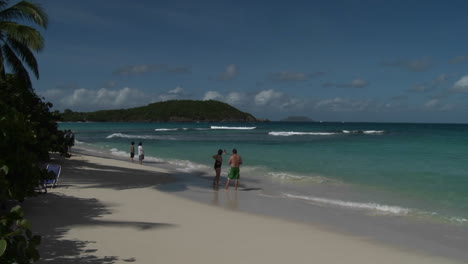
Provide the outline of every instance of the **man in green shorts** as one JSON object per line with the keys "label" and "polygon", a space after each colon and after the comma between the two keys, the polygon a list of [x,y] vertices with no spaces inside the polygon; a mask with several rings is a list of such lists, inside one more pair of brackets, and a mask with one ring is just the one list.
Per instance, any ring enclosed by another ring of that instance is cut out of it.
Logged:
{"label": "man in green shorts", "polygon": [[237,190],[238,185],[238,181],[240,177],[240,168],[239,168],[242,163],[242,159],[241,156],[237,155],[237,150],[233,148],[231,157],[229,159],[228,163],[231,167],[228,176],[228,181],[227,181],[225,189],[227,190],[229,188],[230,182],[231,180],[235,180],[235,189]]}

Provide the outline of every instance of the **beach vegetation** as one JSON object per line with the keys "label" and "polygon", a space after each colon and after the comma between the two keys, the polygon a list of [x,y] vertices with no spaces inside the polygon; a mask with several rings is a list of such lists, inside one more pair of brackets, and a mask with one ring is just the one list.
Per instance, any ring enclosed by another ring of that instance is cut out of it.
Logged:
{"label": "beach vegetation", "polygon": [[35,28],[31,26],[31,24],[44,29],[47,27],[48,19],[47,15],[40,5],[26,1],[22,1],[10,6],[8,0],[0,0],[0,61],[0,79],[6,79],[6,67],[8,67],[15,76],[22,81],[29,87],[31,87],[31,82],[27,68],[32,71],[36,78],[39,78],[38,64],[33,53],[43,49],[44,45],[44,41],[40,32]]}
{"label": "beach vegetation", "polygon": [[0,263],[10,264],[11,263],[30,263],[39,260],[40,256],[37,247],[41,242],[41,237],[37,235],[33,235],[30,229],[31,224],[28,220],[24,219],[24,214],[23,209],[19,206],[14,206],[7,214],[0,216]]}
{"label": "beach vegetation", "polygon": [[41,164],[49,160],[49,152],[57,152],[67,156],[67,145],[64,138],[64,133],[58,129],[56,121],[58,117],[50,110],[53,104],[44,102],[35,94],[33,90],[28,88],[23,81],[12,75],[7,75],[5,79],[0,80],[0,147],[3,151],[0,154],[1,167],[4,165],[8,167],[8,173],[6,176],[6,185],[0,186],[2,192],[6,192],[7,196],[6,199],[22,200],[26,197],[34,194],[39,182],[46,174]]}
{"label": "beach vegetation", "polygon": [[219,101],[211,100],[204,101],[198,100],[171,100],[161,102],[153,103],[146,106],[126,109],[106,110],[91,112],[77,112],[67,109],[61,114],[61,120],[71,122],[84,122],[88,121],[97,122],[131,122],[135,121],[158,122],[252,122],[259,121],[253,115],[243,112],[236,108],[228,104]]}

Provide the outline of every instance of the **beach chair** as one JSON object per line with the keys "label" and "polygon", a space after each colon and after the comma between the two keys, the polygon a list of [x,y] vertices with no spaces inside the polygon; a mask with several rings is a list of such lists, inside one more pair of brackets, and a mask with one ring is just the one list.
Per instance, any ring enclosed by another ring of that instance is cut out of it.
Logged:
{"label": "beach chair", "polygon": [[46,169],[50,176],[43,180],[41,182],[42,187],[45,192],[47,192],[47,188],[55,188],[57,184],[59,177],[60,177],[61,167],[60,165],[51,164],[47,164]]}

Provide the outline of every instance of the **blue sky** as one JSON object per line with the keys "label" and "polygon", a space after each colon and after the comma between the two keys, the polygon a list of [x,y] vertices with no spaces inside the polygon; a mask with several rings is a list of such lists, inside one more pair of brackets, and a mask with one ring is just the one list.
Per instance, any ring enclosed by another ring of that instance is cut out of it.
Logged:
{"label": "blue sky", "polygon": [[36,91],[59,110],[90,111],[105,109],[128,108],[171,99],[218,100],[226,102],[257,117],[276,120],[295,115],[306,116],[315,120],[338,121],[421,122],[468,122],[468,15],[468,1],[356,1],[145,1],[116,0],[102,1],[38,0],[49,14],[50,24],[44,32],[46,48],[37,55],[41,79],[32,81]]}

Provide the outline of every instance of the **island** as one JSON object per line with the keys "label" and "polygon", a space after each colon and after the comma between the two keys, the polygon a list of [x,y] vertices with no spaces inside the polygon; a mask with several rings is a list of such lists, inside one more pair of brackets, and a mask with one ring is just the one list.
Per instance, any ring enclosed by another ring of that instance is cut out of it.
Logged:
{"label": "island", "polygon": [[303,116],[290,116],[286,118],[279,121],[286,122],[317,122],[307,117]]}
{"label": "island", "polygon": [[171,100],[167,101],[153,103],[145,106],[125,109],[107,110],[103,110],[91,112],[75,112],[69,109],[64,110],[60,115],[60,120],[64,122],[257,122],[261,121],[250,114],[243,112],[228,104],[214,100],[208,100],[204,101],[198,100]]}

